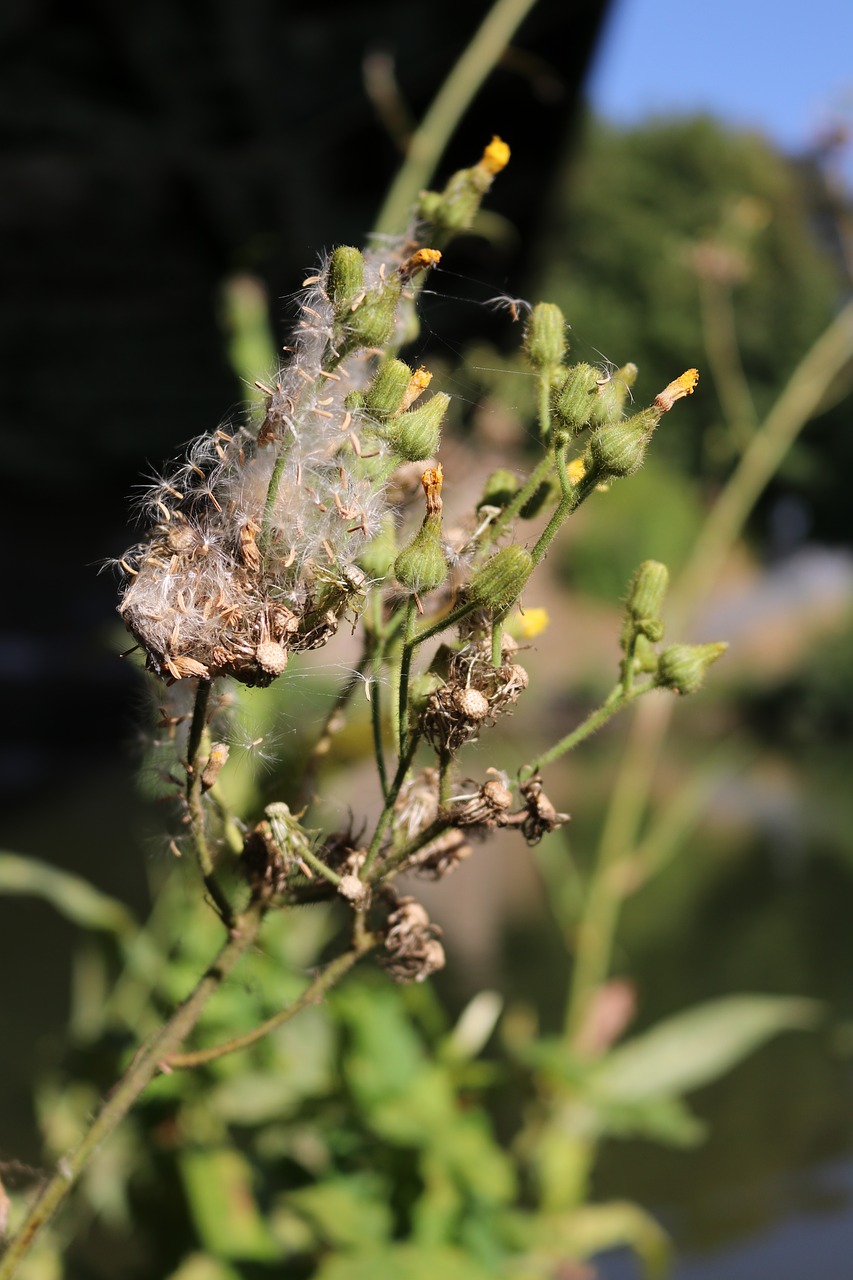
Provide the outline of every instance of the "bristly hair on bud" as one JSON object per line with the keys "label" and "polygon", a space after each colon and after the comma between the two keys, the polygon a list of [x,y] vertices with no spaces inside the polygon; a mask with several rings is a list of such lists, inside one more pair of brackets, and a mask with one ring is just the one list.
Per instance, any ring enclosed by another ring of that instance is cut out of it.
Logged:
{"label": "bristly hair on bud", "polygon": [[443,479],[443,469],[439,466],[425,470],[422,479],[427,509],[422,526],[410,543],[400,552],[394,563],[394,573],[401,585],[417,595],[423,595],[440,587],[448,575],[448,566],[441,540],[442,522],[442,506],[441,491]]}

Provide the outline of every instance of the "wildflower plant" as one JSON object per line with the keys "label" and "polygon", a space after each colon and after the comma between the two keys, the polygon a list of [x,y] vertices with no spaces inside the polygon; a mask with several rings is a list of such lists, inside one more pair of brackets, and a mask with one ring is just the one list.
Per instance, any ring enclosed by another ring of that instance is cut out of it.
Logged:
{"label": "wildflower plant", "polygon": [[[502,468],[491,475],[462,528],[444,529],[442,492],[455,481],[438,456],[450,398],[400,355],[417,331],[418,294],[449,238],[470,225],[482,199],[510,157],[507,145],[495,137],[477,164],[454,175],[441,191],[423,193],[404,235],[376,237],[367,249],[337,247],[302,286],[295,330],[277,375],[257,383],[264,403],[253,420],[203,436],[147,487],[141,502],[142,536],[117,562],[122,578],[119,612],[157,685],[160,725],[171,756],[164,773],[198,863],[206,897],[226,929],[218,954],[171,1017],[144,1041],[78,1145],[47,1184],[0,1263],[0,1278],[6,1280],[98,1148],[156,1076],[215,1064],[264,1041],[328,993],[362,957],[371,955],[395,983],[421,982],[446,964],[440,929],[416,897],[416,876],[442,879],[498,828],[534,846],[568,822],[567,797],[549,798],[544,771],[619,711],[655,690],[684,695],[698,690],[726,645],[671,642],[663,626],[668,570],[654,560],[640,564],[627,590],[614,686],[598,708],[510,775],[492,765],[478,766],[477,744],[522,700],[533,678],[510,626],[531,582],[564,526],[581,506],[639,470],[660,421],[697,386],[695,368],[676,377],[644,407],[634,407],[635,365],[608,371],[571,359],[565,316],[549,302],[527,308],[522,348],[536,386],[538,457],[527,476]],[[516,1065],[529,1073],[539,1105],[519,1139],[518,1158],[538,1192],[540,1225],[520,1202],[501,1227],[496,1256],[540,1259],[525,1274],[547,1274],[559,1258],[583,1256],[599,1243],[630,1238],[651,1264],[661,1254],[658,1236],[646,1220],[617,1212],[609,1226],[559,1218],[568,1209],[581,1213],[591,1153],[587,1119],[629,1127],[612,1057],[609,1076],[583,1060],[591,1006],[604,988],[594,984],[561,1051],[544,1041],[516,1050]],[[254,811],[231,811],[223,787],[235,686],[269,687],[305,651],[323,647],[343,624],[361,634],[362,655],[337,692],[323,728],[288,782],[288,790]],[[295,907],[337,902],[345,938],[290,1002],[253,1026],[196,1049],[184,1045],[212,998],[262,933]],[[317,830],[310,809],[357,688],[369,689],[377,789],[375,809],[337,830]],[[506,1215],[516,1193],[503,1155],[489,1148],[490,1205]],[[737,1036],[695,1074],[701,1082],[747,1049]],[[487,1158],[472,1130],[462,1127],[474,1146],[455,1157],[454,1179]],[[415,500],[401,503],[399,477],[417,468]],[[459,1115],[449,1103],[441,1141],[451,1151]],[[378,1017],[396,1018],[380,992],[361,1027]],[[428,1150],[433,1121],[406,1140]],[[681,1117],[657,1109],[654,1122],[675,1129]],[[770,1010],[765,1034],[785,1019]],[[587,1121],[573,1112],[579,1089]]]}
{"label": "wildflower plant", "polygon": [[[392,882],[405,870],[444,875],[470,850],[470,838],[499,827],[517,828],[531,844],[567,820],[545,796],[538,770],[585,736],[576,732],[524,768],[517,784],[493,775],[459,788],[458,755],[515,706],[529,682],[505,623],[567,518],[598,489],[638,470],[659,419],[696,386],[695,369],[675,380],[646,408],[626,416],[625,403],[637,370],[631,365],[608,377],[586,363],[568,364],[567,324],[558,308],[546,302],[529,311],[523,348],[538,383],[542,459],[527,479],[492,477],[459,546],[452,546],[443,531],[443,469],[436,457],[450,397],[430,390],[430,372],[411,368],[397,353],[413,332],[419,284],[442,259],[438,244],[469,224],[484,193],[510,156],[505,143],[495,137],[478,164],[453,176],[443,192],[426,192],[406,236],[384,238],[365,251],[336,248],[302,287],[297,326],[283,366],[270,384],[259,382],[265,405],[257,421],[195,440],[185,458],[155,480],[141,501],[146,535],[118,561],[125,578],[119,611],[154,673],[172,687],[190,680],[196,688],[194,710],[184,726],[185,810],[208,891],[229,925],[237,910],[219,881],[233,855],[224,832],[246,826],[246,815],[224,815],[215,784],[227,754],[217,727],[228,700],[216,692],[223,678],[265,687],[284,672],[292,656],[325,645],[344,618],[362,627],[374,716],[376,755],[383,807],[371,839],[359,848],[336,833],[309,832],[282,800],[269,805],[260,821],[248,827],[236,861],[263,911],[337,895],[352,906],[354,950],[374,950],[394,977],[421,980],[445,963],[438,930],[414,901],[399,899]],[[628,599],[621,679],[604,709],[608,715],[656,685],[691,692],[725,646],[674,646],[658,654],[665,569],[648,564],[639,570]],[[413,531],[390,499],[392,477],[409,463],[422,465],[423,517]],[[336,702],[336,729],[355,684],[351,680]],[[384,718],[392,724],[394,762],[386,760]],[[545,527],[531,537],[525,522],[542,513]],[[418,770],[419,749],[432,758]],[[439,647],[421,662],[431,640]]]}

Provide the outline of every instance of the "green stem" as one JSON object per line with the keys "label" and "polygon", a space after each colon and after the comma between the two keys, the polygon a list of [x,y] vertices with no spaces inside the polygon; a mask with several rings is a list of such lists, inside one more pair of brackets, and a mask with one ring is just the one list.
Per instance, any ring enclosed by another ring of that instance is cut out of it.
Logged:
{"label": "green stem", "polygon": [[292,1003],[250,1031],[205,1049],[170,1055],[164,1065],[169,1069],[187,1069],[207,1064],[227,1055],[249,1047],[289,1021],[304,1008],[317,1004],[321,999],[354,965],[361,956],[378,944],[380,938],[366,933],[360,942],[328,964]]}
{"label": "green stem", "polygon": [[491,663],[496,668],[501,667],[502,653],[503,625],[502,626],[502,617],[493,617],[492,623],[491,644]]}
{"label": "green stem", "polygon": [[370,879],[369,873],[381,847],[383,839],[393,816],[395,803],[401,787],[406,777],[420,739],[420,733],[416,731],[411,734],[404,754],[400,757],[395,775],[393,779],[362,868],[362,879],[366,881]]}
{"label": "green stem", "polygon": [[797,367],[779,398],[754,436],[706,520],[685,570],[670,600],[676,599],[678,619],[688,617],[701,599],[707,596],[709,582],[715,580],[742,531],[756,502],[803,427],[820,408],[828,388],[849,362],[853,353],[853,302],[849,302],[814,344]]}
{"label": "green stem", "polygon": [[302,848],[299,853],[299,859],[312,867],[318,874],[336,887],[340,885],[341,881],[341,876],[329,867],[311,850],[307,848]]}
{"label": "green stem", "polygon": [[411,137],[405,160],[387,195],[374,227],[375,234],[399,234],[403,229],[421,190],[428,186],[448,142],[463,115],[484,81],[503,54],[515,31],[534,4],[536,0],[497,0],[442,86],[419,126]]}
{"label": "green stem", "polygon": [[700,277],[700,297],[703,340],[714,383],[726,423],[738,452],[742,452],[747,446],[756,429],[757,421],[754,403],[741,359],[737,338],[731,286],[708,278]]}
{"label": "green stem", "polygon": [[654,682],[648,682],[641,686],[635,686],[627,690],[620,684],[615,686],[602,705],[594,711],[570,733],[536,759],[523,767],[522,773],[526,779],[569,752],[609,721],[613,716],[654,687]]}
{"label": "green stem", "polygon": [[373,634],[371,694],[371,723],[375,758],[384,800],[388,797],[388,781],[382,732],[382,671],[386,639],[382,629],[382,603],[380,593],[377,589],[373,594]]}
{"label": "green stem", "polygon": [[544,558],[551,544],[565,521],[593,491],[598,481],[598,474],[592,469],[574,488],[569,481],[566,464],[567,444],[555,446],[554,460],[561,489],[561,498],[546,526],[531,551],[531,555],[534,565],[538,565]]}
{"label": "green stem", "polygon": [[224,923],[230,927],[233,917],[233,908],[219,884],[215,874],[212,854],[206,836],[202,784],[201,749],[205,734],[212,682],[199,680],[198,684],[188,739],[186,768],[187,772],[187,783],[186,798],[195,853],[204,884]]}
{"label": "green stem", "polygon": [[409,731],[408,716],[409,682],[413,649],[412,643],[416,613],[415,597],[411,595],[406,604],[403,638],[399,676],[398,704],[399,712],[399,753],[401,757],[405,754]]}
{"label": "green stem", "polygon": [[11,1280],[41,1229],[49,1222],[65,1199],[98,1148],[116,1128],[149,1083],[194,1027],[211,997],[228,977],[243,954],[254,945],[265,911],[265,905],[256,900],[236,919],[230,936],[214,962],[202,977],[189,997],[179,1007],[170,1019],[135,1056],[124,1076],[112,1091],[77,1148],[60,1161],[56,1172],[45,1185],[15,1236],[11,1239],[0,1261],[0,1280]]}

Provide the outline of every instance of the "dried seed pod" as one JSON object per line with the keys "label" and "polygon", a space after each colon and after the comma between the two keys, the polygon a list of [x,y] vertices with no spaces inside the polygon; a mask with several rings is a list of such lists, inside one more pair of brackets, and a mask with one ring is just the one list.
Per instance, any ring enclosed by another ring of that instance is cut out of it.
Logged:
{"label": "dried seed pod", "polygon": [[422,981],[445,966],[444,950],[439,940],[441,932],[438,926],[430,922],[428,912],[412,897],[399,897],[389,889],[388,896],[390,910],[386,920],[384,951],[379,953],[379,963],[396,982]]}
{"label": "dried seed pod", "polygon": [[544,793],[540,776],[536,774],[520,785],[520,790],[526,802],[526,814],[521,824],[522,833],[529,844],[537,844],[543,836],[557,829],[570,819],[570,814],[557,812],[553,804]]}

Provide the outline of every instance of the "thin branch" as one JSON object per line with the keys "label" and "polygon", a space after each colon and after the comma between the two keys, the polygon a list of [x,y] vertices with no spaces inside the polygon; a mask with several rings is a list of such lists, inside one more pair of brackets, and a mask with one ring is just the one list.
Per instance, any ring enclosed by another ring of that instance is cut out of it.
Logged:
{"label": "thin branch", "polygon": [[17,1233],[10,1241],[0,1261],[0,1280],[11,1280],[38,1233],[52,1218],[71,1190],[94,1153],[117,1127],[165,1061],[171,1057],[196,1024],[208,1002],[229,975],[241,957],[255,943],[265,912],[265,904],[256,899],[237,919],[230,937],[187,999],[180,1005],[168,1022],[141,1047],[125,1074],[110,1094],[77,1148],[58,1162],[56,1172],[44,1186]]}
{"label": "thin branch", "polygon": [[164,1069],[187,1069],[207,1064],[227,1055],[249,1047],[289,1021],[305,1007],[318,1003],[328,990],[343,977],[362,955],[377,945],[380,940],[378,936],[367,934],[361,942],[329,963],[292,1003],[248,1032],[211,1047],[190,1052],[173,1054],[163,1062]]}

